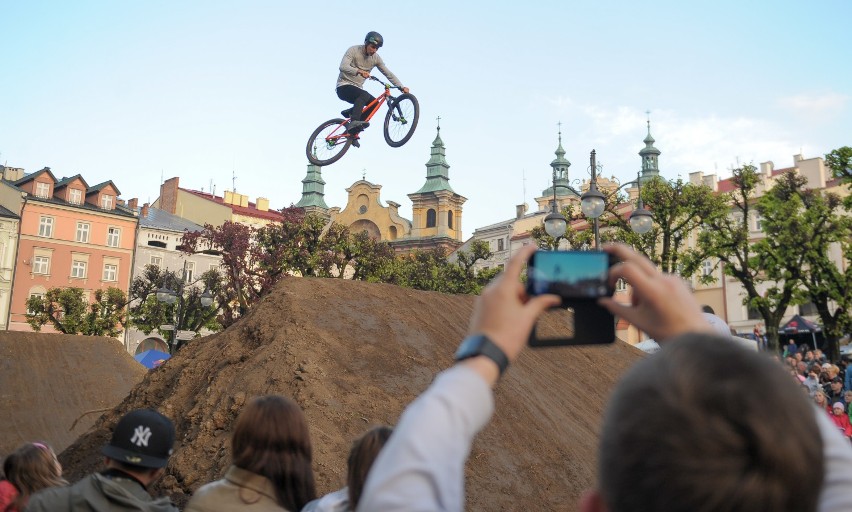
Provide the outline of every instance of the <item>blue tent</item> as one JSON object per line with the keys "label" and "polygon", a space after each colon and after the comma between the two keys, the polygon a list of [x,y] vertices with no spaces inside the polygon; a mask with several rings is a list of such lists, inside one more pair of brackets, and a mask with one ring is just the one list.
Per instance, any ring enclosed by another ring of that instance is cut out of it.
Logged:
{"label": "blue tent", "polygon": [[170,354],[157,350],[148,350],[134,356],[134,359],[144,366],[150,369],[158,367],[171,357]]}

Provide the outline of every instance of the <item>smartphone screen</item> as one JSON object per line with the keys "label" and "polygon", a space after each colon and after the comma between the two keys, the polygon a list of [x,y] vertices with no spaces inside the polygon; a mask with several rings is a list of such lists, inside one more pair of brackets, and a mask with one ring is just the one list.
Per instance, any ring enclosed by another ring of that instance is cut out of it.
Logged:
{"label": "smartphone screen", "polygon": [[598,251],[537,251],[529,261],[528,268],[527,293],[531,295],[552,294],[558,295],[564,299],[592,299],[613,294],[608,285],[609,254]]}

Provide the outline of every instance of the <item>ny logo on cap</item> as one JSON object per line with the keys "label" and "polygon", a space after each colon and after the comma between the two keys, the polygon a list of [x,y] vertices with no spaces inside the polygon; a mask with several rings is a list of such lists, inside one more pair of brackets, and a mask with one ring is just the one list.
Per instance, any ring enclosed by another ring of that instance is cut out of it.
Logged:
{"label": "ny logo on cap", "polygon": [[149,427],[140,425],[135,428],[133,436],[131,439],[131,443],[132,443],[139,447],[144,446],[148,447],[148,441],[152,433]]}

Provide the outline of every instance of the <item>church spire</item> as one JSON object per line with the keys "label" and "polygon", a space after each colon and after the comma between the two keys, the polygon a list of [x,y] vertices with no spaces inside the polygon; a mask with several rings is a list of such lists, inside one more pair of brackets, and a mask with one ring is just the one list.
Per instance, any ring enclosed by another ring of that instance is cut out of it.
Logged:
{"label": "church spire", "polygon": [[427,179],[425,184],[415,193],[432,192],[443,190],[454,192],[449,183],[449,175],[448,171],[450,166],[446,160],[446,149],[440,135],[440,116],[438,119],[437,134],[432,144],[430,159],[426,164],[427,170]]}
{"label": "church spire", "polygon": [[[557,186],[556,193],[557,196],[563,196],[572,195],[572,189],[570,188],[569,171],[571,164],[565,157],[566,153],[562,145],[561,136],[561,122],[559,122],[558,141],[558,146],[555,152],[556,158],[549,164],[555,172]],[[553,187],[551,186],[544,190],[542,194],[544,196],[552,197],[553,193]]]}
{"label": "church spire", "polygon": [[[641,180],[644,182],[655,176],[659,175],[658,158],[661,153],[660,150],[654,147],[655,140],[652,136],[650,130],[650,119],[648,116],[647,123],[647,135],[643,141],[646,146],[638,152],[642,160]],[[647,110],[646,114],[651,114]]]}
{"label": "church spire", "polygon": [[295,206],[305,208],[307,212],[319,210],[327,211],[329,209],[324,200],[324,188],[325,182],[321,175],[321,168],[313,164],[308,164],[306,177],[302,180],[303,186],[303,190],[301,199]]}

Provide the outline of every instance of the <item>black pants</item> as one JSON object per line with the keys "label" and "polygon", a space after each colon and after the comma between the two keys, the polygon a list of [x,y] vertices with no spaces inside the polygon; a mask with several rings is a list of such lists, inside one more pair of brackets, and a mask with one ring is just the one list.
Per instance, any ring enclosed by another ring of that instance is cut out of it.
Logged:
{"label": "black pants", "polygon": [[[375,98],[370,94],[364,90],[356,86],[347,84],[340,86],[336,89],[338,97],[342,100],[353,104],[352,112],[350,117],[353,121],[362,119],[361,113],[365,106],[372,102]],[[368,117],[373,110],[364,112],[363,118]]]}

